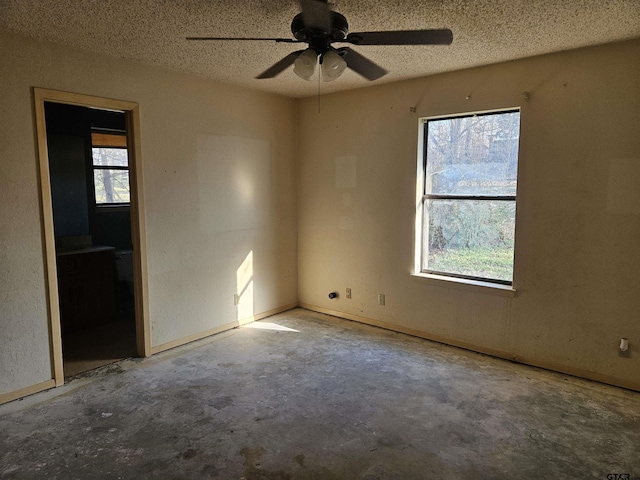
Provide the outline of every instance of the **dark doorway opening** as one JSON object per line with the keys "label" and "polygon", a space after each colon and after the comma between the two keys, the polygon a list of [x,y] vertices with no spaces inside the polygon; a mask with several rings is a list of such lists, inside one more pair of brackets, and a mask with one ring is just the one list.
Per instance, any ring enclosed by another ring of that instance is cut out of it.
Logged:
{"label": "dark doorway opening", "polygon": [[126,113],[51,102],[45,102],[45,115],[55,239],[58,288],[60,311],[64,376],[69,377],[129,357],[136,355],[136,333],[129,180],[127,153]]}

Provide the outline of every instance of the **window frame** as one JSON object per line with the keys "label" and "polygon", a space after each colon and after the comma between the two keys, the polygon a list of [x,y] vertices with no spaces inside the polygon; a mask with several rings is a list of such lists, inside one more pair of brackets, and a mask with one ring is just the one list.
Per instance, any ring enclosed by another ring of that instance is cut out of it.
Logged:
{"label": "window frame", "polygon": [[[92,200],[96,210],[102,210],[117,211],[118,209],[127,210],[130,208],[131,202],[112,202],[98,203],[96,196],[95,171],[100,170],[113,170],[126,171],[130,174],[131,165],[129,163],[129,152],[128,141],[126,131],[104,128],[92,127],[90,133],[91,169],[90,182],[92,190]],[[126,150],[127,154],[127,166],[115,165],[95,165],[93,157],[93,148],[105,148]],[[114,136],[122,136],[124,139],[124,146],[95,144],[93,142],[93,133],[98,134]],[[131,183],[129,176],[129,188]]]}
{"label": "window frame", "polygon": [[[513,202],[517,214],[517,184],[515,195],[450,194],[439,194],[427,193],[427,167],[428,123],[434,121],[511,113],[518,113],[521,127],[521,108],[519,106],[473,112],[424,117],[419,118],[418,151],[418,167],[416,187],[416,234],[415,263],[414,276],[430,278],[439,281],[462,283],[474,286],[488,287],[515,292],[514,284],[515,276],[515,237],[514,241],[514,256],[512,264],[512,281],[475,276],[423,268],[426,264],[423,257],[429,253],[425,249],[425,235],[429,235],[428,228],[425,224],[425,211],[428,200],[460,200],[483,201],[502,201]],[[521,128],[518,132],[518,151],[517,166],[519,171],[520,161],[520,152]],[[515,233],[516,225],[514,225],[514,237]]]}

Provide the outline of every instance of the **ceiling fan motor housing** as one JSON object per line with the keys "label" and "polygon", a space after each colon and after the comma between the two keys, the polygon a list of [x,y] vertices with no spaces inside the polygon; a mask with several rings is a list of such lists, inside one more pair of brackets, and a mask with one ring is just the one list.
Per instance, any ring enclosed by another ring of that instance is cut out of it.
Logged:
{"label": "ceiling fan motor housing", "polygon": [[305,42],[319,54],[326,52],[332,42],[339,42],[346,38],[348,31],[348,24],[346,18],[338,12],[331,11],[330,24],[329,31],[313,27],[309,27],[305,25],[302,13],[296,15],[293,19],[291,26],[291,30],[295,38],[300,41]]}

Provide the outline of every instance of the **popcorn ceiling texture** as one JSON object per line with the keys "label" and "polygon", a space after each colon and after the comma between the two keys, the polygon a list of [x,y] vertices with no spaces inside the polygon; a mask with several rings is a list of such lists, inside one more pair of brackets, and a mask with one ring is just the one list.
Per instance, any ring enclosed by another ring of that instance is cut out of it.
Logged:
{"label": "popcorn ceiling texture", "polygon": [[[98,53],[137,60],[143,63],[201,75],[212,79],[294,97],[312,96],[317,93],[317,81],[303,82],[289,69],[274,79],[254,80],[255,76],[287,54],[305,46],[267,42],[187,42],[185,36],[291,37],[289,22],[300,9],[296,0],[100,0],[50,0],[44,1],[0,0],[0,28]],[[382,1],[366,0],[339,0],[333,4],[335,10],[346,16],[352,31],[395,30],[451,27],[454,33],[454,44],[448,47],[440,46],[361,46],[356,49],[391,72],[375,83],[383,83],[592,45],[640,37],[640,0],[403,0]],[[323,93],[362,87],[371,84],[349,70],[338,80],[320,85]]]}

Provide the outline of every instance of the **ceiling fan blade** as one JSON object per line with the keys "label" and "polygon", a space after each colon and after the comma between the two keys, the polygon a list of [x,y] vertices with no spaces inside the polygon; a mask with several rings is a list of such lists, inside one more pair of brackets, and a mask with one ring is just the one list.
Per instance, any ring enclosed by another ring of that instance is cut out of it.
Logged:
{"label": "ceiling fan blade", "polygon": [[304,50],[293,52],[286,56],[282,59],[254,78],[259,79],[267,79],[275,77],[283,71],[294,63],[296,59]]}
{"label": "ceiling fan blade", "polygon": [[353,70],[365,78],[370,81],[376,80],[387,74],[389,72],[352,49],[348,47],[344,47],[337,50],[343,54],[343,57],[347,64],[347,67]]}
{"label": "ceiling fan blade", "polygon": [[448,29],[433,29],[429,30],[390,31],[350,33],[344,41],[350,43],[357,45],[448,45],[452,43],[453,39],[452,31]]}
{"label": "ceiling fan blade", "polygon": [[186,37],[186,40],[202,40],[209,41],[207,40],[228,41],[243,41],[247,40],[252,41],[271,41],[289,43],[301,43],[300,41],[292,39],[286,38],[272,38],[250,37],[243,38],[233,37]]}
{"label": "ceiling fan blade", "polygon": [[305,27],[316,29],[325,32],[330,32],[331,28],[331,11],[326,0],[299,0],[302,10],[303,19]]}

